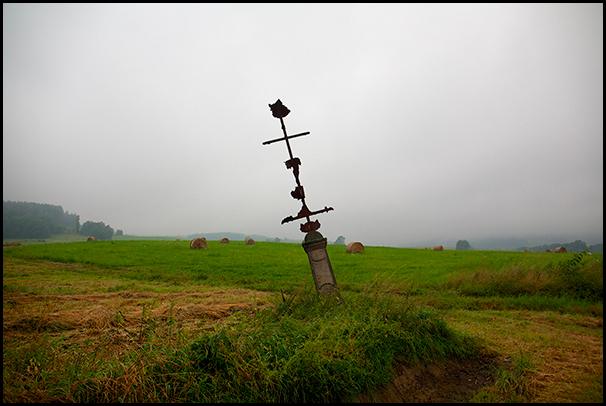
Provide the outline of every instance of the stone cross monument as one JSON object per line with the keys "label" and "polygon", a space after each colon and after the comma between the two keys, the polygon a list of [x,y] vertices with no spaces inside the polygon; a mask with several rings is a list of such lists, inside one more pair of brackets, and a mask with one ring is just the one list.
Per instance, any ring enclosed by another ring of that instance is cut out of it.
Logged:
{"label": "stone cross monument", "polygon": [[284,137],[263,142],[263,145],[268,145],[275,142],[281,141],[285,141],[288,151],[290,159],[285,162],[287,170],[292,168],[297,187],[290,193],[294,199],[301,200],[302,204],[302,208],[296,216],[289,216],[283,219],[281,224],[304,218],[308,221],[300,226],[300,230],[306,234],[302,244],[304,249],[308,255],[316,290],[319,295],[324,296],[336,294],[338,287],[326,249],[327,243],[327,238],[323,237],[321,233],[317,231],[320,227],[319,220],[311,221],[310,216],[334,210],[330,206],[316,211],[312,211],[306,206],[304,189],[299,180],[299,167],[301,164],[300,158],[293,156],[289,140],[293,138],[308,135],[310,132],[306,132],[288,136],[283,119],[291,112],[279,99],[275,103],[269,105],[273,116],[280,120]]}

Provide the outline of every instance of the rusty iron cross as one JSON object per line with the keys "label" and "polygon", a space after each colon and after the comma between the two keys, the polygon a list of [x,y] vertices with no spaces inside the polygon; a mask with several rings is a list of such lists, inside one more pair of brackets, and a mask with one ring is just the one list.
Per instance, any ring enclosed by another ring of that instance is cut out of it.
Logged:
{"label": "rusty iron cross", "polygon": [[302,208],[295,217],[289,216],[283,219],[281,224],[304,218],[308,221],[300,226],[300,230],[305,233],[317,230],[320,228],[319,220],[311,221],[310,216],[334,210],[332,207],[324,207],[324,209],[312,211],[306,206],[304,189],[299,180],[299,167],[302,163],[298,157],[294,157],[290,146],[289,139],[307,135],[310,133],[306,132],[288,136],[283,118],[291,112],[279,99],[273,104],[269,104],[273,116],[279,118],[284,136],[283,137],[263,142],[263,145],[268,145],[275,142],[281,141],[285,141],[288,151],[290,159],[285,162],[287,169],[292,169],[296,181],[297,187],[291,193],[292,198],[302,200]]}

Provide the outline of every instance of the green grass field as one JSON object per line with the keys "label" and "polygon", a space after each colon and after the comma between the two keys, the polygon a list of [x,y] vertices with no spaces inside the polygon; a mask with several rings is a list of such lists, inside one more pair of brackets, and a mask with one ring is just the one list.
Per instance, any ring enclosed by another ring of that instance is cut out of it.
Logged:
{"label": "green grass field", "polygon": [[[602,383],[603,255],[506,252],[502,251],[443,251],[365,246],[365,254],[347,254],[344,246],[329,245],[327,249],[340,290],[341,302],[316,297],[308,260],[300,244],[258,242],[251,247],[238,240],[225,244],[209,240],[207,250],[191,250],[188,241],[123,240],[22,245],[4,248],[3,285],[3,381],[3,401],[127,401],[131,402],[222,401],[351,401],[378,390],[393,377],[398,365],[424,365],[487,357],[512,361],[508,368],[495,369],[492,385],[476,389],[469,401],[602,401]],[[576,337],[563,343],[563,337]]]}

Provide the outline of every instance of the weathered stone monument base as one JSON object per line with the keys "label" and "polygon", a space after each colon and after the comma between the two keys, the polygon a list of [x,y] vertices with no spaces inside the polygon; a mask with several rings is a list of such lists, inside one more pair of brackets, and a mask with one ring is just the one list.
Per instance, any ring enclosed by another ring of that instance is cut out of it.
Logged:
{"label": "weathered stone monument base", "polygon": [[323,237],[318,231],[309,231],[306,235],[302,245],[308,255],[314,281],[317,292],[320,296],[328,296],[337,293],[338,287],[326,249],[327,243],[327,238]]}

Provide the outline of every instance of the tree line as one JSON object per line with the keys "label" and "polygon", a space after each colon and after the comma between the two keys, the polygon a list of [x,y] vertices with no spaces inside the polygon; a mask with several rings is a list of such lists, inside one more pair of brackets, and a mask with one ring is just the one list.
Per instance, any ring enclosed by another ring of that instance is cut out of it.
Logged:
{"label": "tree line", "polygon": [[592,253],[603,253],[603,244],[596,244],[588,246],[584,241],[580,240],[575,240],[577,241],[561,244],[562,243],[547,244],[538,246],[528,247],[521,247],[516,250],[521,251],[525,249],[529,249],[533,252],[544,252],[548,249],[554,250],[559,247],[563,247],[566,248],[567,252],[582,253],[586,248]]}
{"label": "tree line", "polygon": [[[554,243],[530,247],[526,246],[519,247],[514,251],[521,251],[528,249],[533,252],[544,252],[548,249],[555,251],[556,248],[560,247],[564,247],[567,252],[580,253],[587,249],[592,253],[603,253],[603,244],[596,244],[588,246],[583,240],[577,240],[576,241],[567,243]],[[471,249],[470,243],[466,240],[459,240],[456,244],[456,250],[467,250]]]}
{"label": "tree line", "polygon": [[3,201],[3,239],[43,239],[48,238],[52,235],[73,233],[95,237],[99,240],[110,240],[114,234],[114,230],[109,226],[101,222],[86,221],[81,227],[79,215],[63,210],[62,206],[29,202],[21,202]]}

